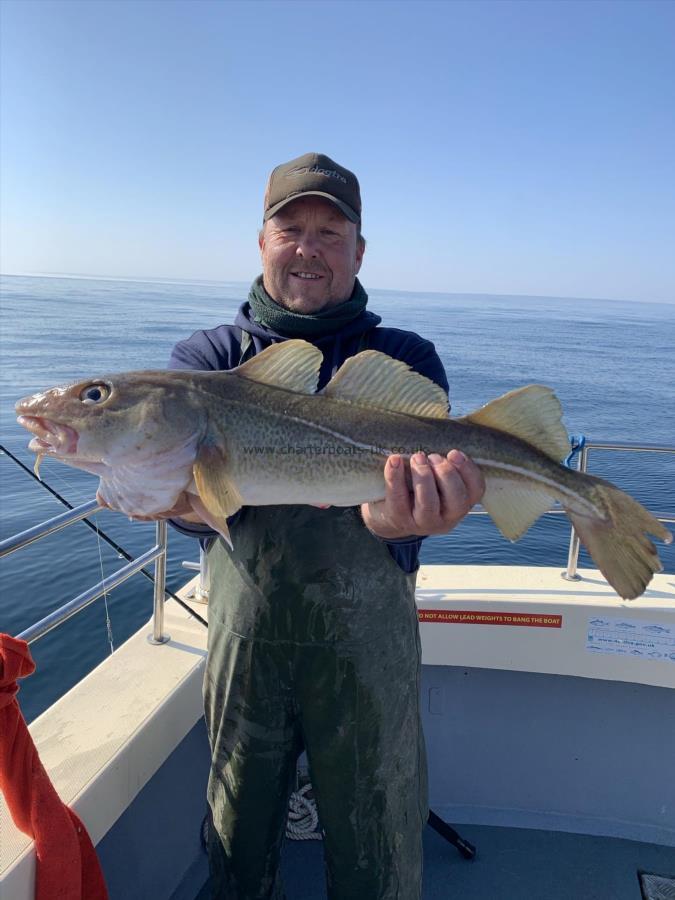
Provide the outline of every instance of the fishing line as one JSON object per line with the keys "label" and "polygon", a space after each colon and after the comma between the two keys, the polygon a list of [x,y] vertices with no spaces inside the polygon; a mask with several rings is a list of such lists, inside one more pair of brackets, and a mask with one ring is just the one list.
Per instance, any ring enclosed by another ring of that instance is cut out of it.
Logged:
{"label": "fishing line", "polygon": [[[104,586],[103,592],[106,632],[111,655],[114,653],[114,642],[112,624],[108,603],[108,592],[106,587]],[[101,579],[102,584],[105,580],[105,574],[102,556],[101,539],[101,535],[97,519],[92,522],[95,526],[97,541],[97,546]],[[59,471],[50,471],[51,478],[56,478],[67,487],[69,491],[74,493],[81,489],[81,485],[76,485],[67,478]],[[86,502],[86,498],[78,499],[78,503]],[[42,484],[42,480],[38,474],[39,479]],[[122,558],[118,553],[118,558]]]}
{"label": "fishing line", "polygon": [[[106,632],[111,655],[114,653],[114,643],[112,625],[108,603],[108,589],[104,587],[103,595],[105,615]],[[50,471],[50,476],[57,479],[69,489],[73,493],[81,489],[81,485],[76,485],[72,482],[60,471]],[[97,520],[95,526],[101,578],[101,582],[104,582],[105,577],[101,546],[101,536]],[[87,502],[84,498],[78,502]],[[42,484],[42,479],[38,477]],[[118,558],[122,558],[118,553]]]}
{"label": "fishing line", "polygon": [[[108,604],[107,590],[104,586],[103,597],[105,610],[107,635],[110,648],[111,656],[114,652],[114,647],[111,618],[110,618]],[[101,546],[101,538],[99,529],[97,524],[96,528],[97,538],[97,543],[102,582],[105,580],[102,557]]]}
{"label": "fishing line", "polygon": [[[74,509],[73,505],[69,502],[48,484],[42,480],[7,448],[0,444],[0,452],[6,455],[11,459],[27,474],[51,494],[60,502],[69,509]],[[120,555],[130,562],[134,562],[134,557],[99,528],[90,522],[87,517],[81,520],[81,522],[95,532]],[[165,593],[178,603],[182,608],[203,625],[208,628],[208,623],[184,601],[169,589],[165,587]],[[138,572],[154,584],[155,580],[153,575],[142,567]]]}
{"label": "fishing line", "polygon": [[[74,498],[73,502],[77,505],[88,501],[89,497],[85,496],[82,485],[68,479],[60,470],[62,467],[56,467],[53,471],[49,465],[48,470],[49,476],[51,481],[57,480],[68,489],[69,495]],[[41,476],[37,476],[41,483],[44,483]]]}

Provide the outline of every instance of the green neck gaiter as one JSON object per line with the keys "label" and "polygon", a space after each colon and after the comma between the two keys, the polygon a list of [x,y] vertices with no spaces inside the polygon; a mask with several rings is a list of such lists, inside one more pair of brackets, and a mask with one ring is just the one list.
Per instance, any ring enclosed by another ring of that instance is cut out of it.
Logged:
{"label": "green neck gaiter", "polygon": [[366,307],[368,297],[357,278],[350,300],[313,314],[302,314],[293,312],[282,307],[270,297],[263,285],[262,274],[253,282],[248,299],[252,309],[254,320],[258,323],[285,337],[314,338],[337,332],[360,315]]}

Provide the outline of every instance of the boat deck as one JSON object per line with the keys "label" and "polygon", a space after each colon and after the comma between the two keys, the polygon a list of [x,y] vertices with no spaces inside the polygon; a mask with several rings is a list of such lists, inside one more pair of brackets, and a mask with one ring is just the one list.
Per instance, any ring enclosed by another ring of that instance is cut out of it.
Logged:
{"label": "boat deck", "polygon": [[[672,574],[657,575],[644,596],[629,603],[619,600],[594,570],[582,570],[579,582],[563,582],[557,568],[428,566],[421,569],[417,595],[423,650],[422,712],[430,764],[430,805],[479,850],[475,861],[465,860],[431,828],[426,829],[424,898],[503,900],[641,900],[638,869],[675,879],[675,836],[667,775],[675,746],[672,700],[675,678],[672,643],[675,624],[675,581]],[[149,623],[34,722],[29,729],[60,796],[82,817],[101,857],[112,898],[194,900],[208,874],[199,839],[210,756],[204,725],[201,694],[207,631],[172,600],[164,605],[165,627],[172,639],[159,647],[148,644]],[[0,898],[28,900],[34,895],[35,856],[30,839],[15,828],[0,797]],[[283,863],[288,900],[326,898],[321,842],[287,842]],[[590,646],[590,635],[602,627],[614,629],[604,647]],[[167,820],[173,824],[169,837],[155,823]],[[623,633],[631,633],[629,652]]]}
{"label": "boat deck", "polygon": [[[460,834],[478,848],[474,860],[466,860],[436,832],[427,827],[424,838],[424,865],[423,900],[573,900],[642,900],[638,871],[644,871],[675,879],[675,848],[612,838],[530,829],[467,825],[458,828]],[[321,841],[285,841],[282,866],[286,900],[323,900],[327,897],[324,878],[323,847]],[[211,894],[207,883],[196,900],[209,900]]]}

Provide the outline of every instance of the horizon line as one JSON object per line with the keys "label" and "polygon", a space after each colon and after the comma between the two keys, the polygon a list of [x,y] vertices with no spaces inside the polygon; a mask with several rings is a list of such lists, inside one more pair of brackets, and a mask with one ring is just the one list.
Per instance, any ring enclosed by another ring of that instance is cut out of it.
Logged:
{"label": "horizon line", "polygon": [[[0,277],[45,278],[101,281],[116,281],[124,283],[194,285],[242,285],[247,286],[249,282],[235,280],[184,278],[153,276],[125,276],[97,275],[77,273],[38,273],[16,272],[0,272]],[[398,289],[373,287],[369,290],[385,293],[413,294],[417,296],[426,294],[441,296],[466,297],[516,298],[527,299],[547,299],[638,304],[675,305],[675,300],[640,300],[605,297],[571,296],[559,294],[532,294],[498,293],[475,291],[432,291],[426,290],[410,291]]]}

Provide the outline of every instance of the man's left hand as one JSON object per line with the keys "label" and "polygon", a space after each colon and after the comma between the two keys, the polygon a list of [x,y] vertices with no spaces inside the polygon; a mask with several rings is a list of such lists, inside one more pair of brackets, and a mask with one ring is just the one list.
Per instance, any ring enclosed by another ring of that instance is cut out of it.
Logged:
{"label": "man's left hand", "polygon": [[364,522],[369,530],[384,539],[395,539],[412,535],[423,536],[446,533],[456,526],[481,498],[485,489],[484,479],[479,467],[458,450],[452,450],[447,455],[415,453],[410,460],[409,477],[406,472],[407,466],[401,456],[393,455],[387,459],[384,472],[386,491],[384,500],[362,504],[361,509]]}

